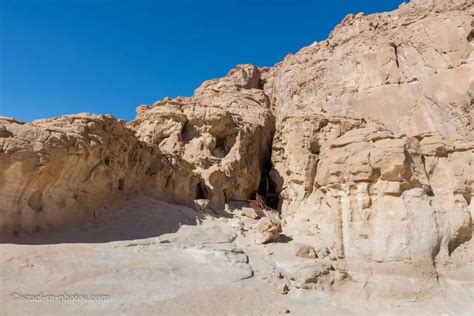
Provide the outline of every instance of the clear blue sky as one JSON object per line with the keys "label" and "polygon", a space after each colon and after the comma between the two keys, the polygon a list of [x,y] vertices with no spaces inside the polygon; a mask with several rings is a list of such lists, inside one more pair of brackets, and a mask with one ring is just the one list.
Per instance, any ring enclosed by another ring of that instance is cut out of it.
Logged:
{"label": "clear blue sky", "polygon": [[109,113],[126,120],[133,119],[138,104],[150,104],[166,96],[174,97],[190,95],[203,80],[224,76],[237,63],[251,63],[261,66],[270,66],[312,42],[325,39],[334,26],[347,14],[361,12],[369,13],[393,10],[403,1],[397,0],[335,0],[331,1],[287,0],[237,0],[233,1],[165,0],[0,0],[0,115],[12,117],[25,121],[80,112]]}

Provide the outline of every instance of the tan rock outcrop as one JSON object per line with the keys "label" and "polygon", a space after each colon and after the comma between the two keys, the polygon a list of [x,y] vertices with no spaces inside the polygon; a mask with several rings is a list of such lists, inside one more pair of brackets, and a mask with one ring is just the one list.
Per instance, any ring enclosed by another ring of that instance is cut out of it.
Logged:
{"label": "tan rock outcrop", "polygon": [[51,119],[41,120],[28,124],[0,117],[0,233],[41,231],[62,228],[78,224],[88,219],[96,218],[106,213],[108,204],[121,199],[138,188],[151,156],[149,149],[135,138],[132,131],[126,128],[124,122],[119,122],[109,116],[96,116],[85,114],[80,114]]}
{"label": "tan rock outcrop", "polygon": [[266,97],[259,87],[260,72],[257,67],[249,65],[239,65],[223,78],[204,82],[196,91],[194,96],[189,98],[166,99],[156,103],[150,107],[139,107],[136,119],[128,125],[137,131],[138,138],[153,146],[157,146],[162,154],[154,163],[156,171],[160,173],[155,182],[149,185],[151,193],[165,200],[188,204],[195,199],[205,198],[210,200],[209,207],[215,210],[222,210],[227,200],[247,200],[257,191],[260,181],[264,162],[269,160],[274,127],[274,120]]}
{"label": "tan rock outcrop", "polygon": [[230,200],[247,200],[257,191],[265,163],[270,163],[271,142],[274,130],[274,117],[270,111],[268,101],[260,86],[260,69],[251,65],[239,65],[223,78],[205,82],[196,91],[195,96],[188,98],[166,99],[151,106],[142,106],[137,109],[137,118],[126,126],[124,122],[117,122],[113,117],[82,114],[38,121],[28,124],[5,118],[0,119],[0,180],[2,232],[39,231],[73,225],[97,217],[105,210],[107,205],[126,193],[130,192],[150,194],[163,200],[195,206],[202,211],[213,213],[224,209],[224,204]]}
{"label": "tan rock outcrop", "polygon": [[382,273],[396,273],[406,276],[432,279],[436,274],[436,264],[444,264],[450,260],[449,255],[462,243],[472,238],[472,215],[470,211],[474,176],[474,144],[463,140],[449,141],[436,134],[426,134],[413,137],[402,135],[397,136],[379,124],[341,118],[334,118],[318,114],[301,113],[285,117],[277,128],[273,149],[273,164],[272,176],[280,192],[282,213],[291,218],[292,214],[304,213],[323,230],[310,239],[315,248],[327,247],[334,250],[340,258],[345,258],[349,274],[356,280],[363,282],[378,280],[372,276]]}
{"label": "tan rock outcrop", "polygon": [[287,229],[294,227],[295,238],[318,249],[328,247],[340,258],[347,261],[346,269],[355,281],[367,282],[401,295],[425,291],[416,285],[407,292],[406,285],[394,283],[386,287],[387,278],[378,276],[394,275],[431,280],[422,284],[427,287],[433,285],[441,266],[452,260],[450,255],[458,246],[472,238],[474,155],[472,140],[474,136],[473,82],[474,78],[472,30],[473,6],[471,1],[413,1],[390,13],[370,15],[349,15],[331,34],[329,39],[302,49],[274,67],[263,69],[261,79],[276,116],[276,132],[273,144],[271,177],[280,198],[280,208],[287,222]]}
{"label": "tan rock outcrop", "polygon": [[402,5],[394,12],[366,16],[362,14],[348,15],[333,31],[327,40],[312,44],[293,55],[289,55],[280,63],[264,72],[265,90],[279,116],[284,117],[296,110],[306,110],[359,118],[368,118],[382,123],[393,132],[414,135],[430,131],[437,131],[447,138],[474,138],[473,125],[474,116],[472,99],[474,86],[472,6],[472,0],[416,0]]}

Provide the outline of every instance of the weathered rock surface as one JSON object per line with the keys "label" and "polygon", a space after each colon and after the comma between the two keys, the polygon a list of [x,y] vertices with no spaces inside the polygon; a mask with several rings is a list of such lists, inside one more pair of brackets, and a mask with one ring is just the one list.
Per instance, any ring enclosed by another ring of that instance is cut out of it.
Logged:
{"label": "weathered rock surface", "polygon": [[107,116],[78,115],[61,117],[25,124],[6,118],[0,120],[1,170],[0,196],[5,196],[0,205],[3,232],[28,232],[46,230],[50,228],[61,228],[97,217],[105,210],[106,205],[128,192],[143,192],[167,201],[201,207],[204,201],[208,200],[204,211],[214,212],[223,210],[225,203],[230,200],[247,200],[257,191],[265,162],[270,160],[271,141],[274,129],[274,117],[269,109],[268,100],[259,86],[260,71],[256,66],[241,65],[232,70],[226,78],[205,82],[191,98],[166,99],[150,107],[142,106],[137,109],[137,119],[127,125]]}
{"label": "weathered rock surface", "polygon": [[314,248],[308,245],[302,244],[296,244],[295,246],[296,250],[295,255],[299,257],[312,259],[316,259],[318,257]]}
{"label": "weathered rock surface", "polygon": [[270,159],[271,142],[274,128],[274,118],[269,108],[267,97],[259,87],[260,79],[260,71],[257,67],[249,65],[239,65],[223,78],[204,82],[196,91],[194,96],[189,98],[165,99],[149,107],[143,106],[137,109],[137,118],[128,125],[137,131],[139,139],[153,146],[157,146],[163,155],[153,161],[151,172],[160,173],[155,182],[150,184],[151,193],[165,200],[189,204],[196,199],[209,199],[209,207],[215,210],[223,209],[225,202],[231,200],[247,200],[258,189],[264,162]]}
{"label": "weathered rock surface", "polygon": [[0,117],[0,233],[34,232],[52,229],[57,229],[79,224],[85,220],[99,217],[106,213],[108,204],[119,201],[128,194],[134,193],[140,185],[151,155],[145,144],[138,141],[131,130],[126,128],[124,122],[119,122],[109,116],[96,116],[85,114],[79,114],[52,119],[40,120],[27,124]]}
{"label": "weathered rock surface", "polygon": [[318,232],[314,228],[308,232],[314,235],[310,240],[316,249],[327,247],[333,250],[339,258],[345,258],[349,274],[355,279],[361,277],[361,282],[370,282],[373,274],[394,273],[406,276],[433,279],[436,274],[436,266],[448,263],[454,249],[472,238],[472,200],[474,177],[474,144],[463,140],[449,141],[438,135],[424,134],[415,137],[397,136],[380,125],[361,121],[304,113],[291,115],[283,119],[275,137],[273,156],[274,168],[272,174],[282,199],[282,211],[289,216],[304,212],[307,219],[318,224]]}
{"label": "weathered rock surface", "polygon": [[382,123],[393,132],[411,135],[436,131],[447,138],[473,138],[473,85],[474,69],[472,10],[472,0],[414,0],[393,12],[366,16],[362,14],[349,15],[336,27],[327,40],[313,44],[286,58],[280,63],[264,72],[265,83],[264,88],[279,116],[283,117],[297,110],[315,111],[335,115],[371,119]]}
{"label": "weathered rock surface", "polygon": [[279,238],[282,231],[281,223],[278,217],[274,215],[269,214],[269,216],[264,217],[258,221],[259,222],[255,225],[255,229],[257,233],[256,242],[258,244],[263,244],[278,241]]}
{"label": "weathered rock surface", "polygon": [[[368,16],[350,15],[334,30],[328,40],[306,47],[294,55],[289,55],[283,62],[263,71],[264,89],[276,114],[276,132],[273,144],[271,177],[280,197],[280,208],[288,223],[287,228],[303,221],[305,228],[299,227],[301,242],[308,242],[316,249],[327,247],[348,264],[345,268],[355,281],[377,283],[379,290],[387,280],[373,275],[396,275],[424,280],[423,286],[410,288],[415,292],[421,292],[445,265],[452,260],[451,255],[456,248],[472,238],[473,194],[474,190],[473,95],[474,74],[472,40],[473,7],[471,1],[413,1],[392,13]],[[391,294],[411,295],[403,284],[389,286]]]}

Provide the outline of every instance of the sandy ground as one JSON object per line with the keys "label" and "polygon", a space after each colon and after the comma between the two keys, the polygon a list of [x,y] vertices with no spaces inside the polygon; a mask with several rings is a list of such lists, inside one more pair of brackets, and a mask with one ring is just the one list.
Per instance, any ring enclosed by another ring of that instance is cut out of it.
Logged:
{"label": "sandy ground", "polygon": [[[252,231],[244,228],[251,226],[251,219],[240,216],[238,210],[226,217],[216,218],[202,215],[187,207],[173,205],[142,197],[130,201],[105,223],[95,223],[72,231],[19,237],[0,244],[1,259],[0,290],[1,315],[205,315],[276,315],[280,314],[307,315],[474,315],[472,278],[460,278],[458,273],[446,279],[453,291],[421,301],[407,300],[382,301],[368,297],[359,285],[349,285],[340,292],[292,289],[285,296],[279,292],[283,282],[277,268],[284,263],[300,264],[292,253],[291,239],[272,245],[255,245]],[[473,274],[472,268],[464,268],[463,275]]]}

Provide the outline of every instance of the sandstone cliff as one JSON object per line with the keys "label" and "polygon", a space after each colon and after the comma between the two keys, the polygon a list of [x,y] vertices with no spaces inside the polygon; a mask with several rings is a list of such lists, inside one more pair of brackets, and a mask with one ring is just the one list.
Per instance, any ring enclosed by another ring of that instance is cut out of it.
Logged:
{"label": "sandstone cliff", "polygon": [[[429,285],[436,286],[444,268],[454,262],[452,257],[463,244],[461,265],[472,261],[472,228],[474,184],[474,104],[473,3],[468,0],[415,0],[391,13],[347,16],[326,41],[312,44],[271,68],[239,65],[223,78],[204,82],[191,97],[161,100],[152,105],[138,107],[136,119],[126,124],[108,116],[74,115],[24,124],[11,119],[0,119],[0,230],[7,234],[38,231],[75,225],[107,212],[107,204],[138,194],[150,195],[169,202],[194,205],[207,212],[218,214],[233,201],[249,200],[258,192],[267,197],[267,203],[277,208],[284,220],[283,231],[294,232],[294,239],[316,250],[327,249],[334,257],[336,269],[353,280],[403,294],[406,289],[398,277],[429,281],[415,284],[411,290],[416,292]],[[325,263],[324,274],[333,275],[334,267]],[[390,285],[378,275],[393,279]]]}
{"label": "sandstone cliff", "polygon": [[95,116],[87,114],[79,114],[52,119],[40,120],[27,124],[10,119],[0,118],[0,229],[2,233],[36,232],[67,227],[101,216],[107,209],[107,204],[137,189],[150,160],[150,150],[136,139],[133,132],[125,127],[124,122],[118,122],[111,116]]}
{"label": "sandstone cliff", "polygon": [[473,70],[472,1],[458,0],[415,0],[393,12],[366,16],[362,14],[348,15],[326,40],[304,48],[294,55],[287,56],[283,62],[268,70],[265,91],[270,98],[276,112],[281,117],[298,109],[351,117],[368,118],[382,123],[393,132],[413,135],[436,130],[446,138],[473,138],[472,86]]}
{"label": "sandstone cliff", "polygon": [[137,118],[128,124],[130,128],[136,130],[138,138],[149,145],[157,147],[162,155],[159,160],[155,160],[151,168],[158,175],[149,186],[151,193],[163,199],[174,202],[191,203],[196,199],[210,199],[209,206],[216,211],[223,208],[226,201],[233,200],[247,200],[258,188],[264,163],[270,160],[271,143],[274,131],[274,120],[267,97],[259,87],[260,81],[260,69],[251,65],[239,65],[224,78],[205,82],[196,91],[194,96],[189,98],[166,99],[149,106],[142,106],[137,109]]}

